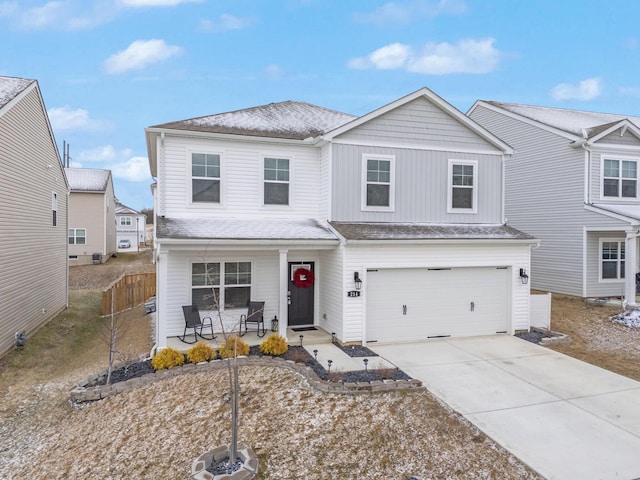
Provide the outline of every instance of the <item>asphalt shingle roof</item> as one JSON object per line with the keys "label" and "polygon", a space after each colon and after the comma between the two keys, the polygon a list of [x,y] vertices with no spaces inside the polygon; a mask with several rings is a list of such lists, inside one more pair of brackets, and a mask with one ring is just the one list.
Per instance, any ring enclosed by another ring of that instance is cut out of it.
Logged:
{"label": "asphalt shingle roof", "polygon": [[150,128],[161,128],[225,134],[229,134],[302,140],[320,135],[345,124],[358,117],[304,102],[294,101],[285,101],[256,107],[162,124]]}
{"label": "asphalt shingle roof", "polygon": [[491,239],[534,240],[532,236],[506,225],[462,224],[442,224],[398,223],[351,223],[334,221],[329,224],[347,240],[405,240],[466,239]]}
{"label": "asphalt shingle roof", "polygon": [[35,81],[35,80],[12,77],[0,76],[0,110],[20,93]]}
{"label": "asphalt shingle roof", "polygon": [[74,191],[102,192],[106,191],[111,172],[110,170],[96,169],[72,168],[65,168],[65,172],[69,183],[70,189]]}

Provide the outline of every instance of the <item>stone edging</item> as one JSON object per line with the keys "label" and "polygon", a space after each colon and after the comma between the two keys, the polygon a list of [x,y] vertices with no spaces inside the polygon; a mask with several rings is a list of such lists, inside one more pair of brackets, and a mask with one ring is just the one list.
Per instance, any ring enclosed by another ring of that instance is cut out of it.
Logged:
{"label": "stone edging", "polygon": [[206,470],[213,464],[222,461],[229,457],[229,446],[220,446],[206,452],[193,461],[191,477],[192,480],[250,480],[257,474],[259,461],[257,456],[252,449],[239,445],[237,451],[237,457],[241,459],[243,466],[232,474],[228,474],[214,475]]}
{"label": "stone edging", "polygon": [[[321,380],[316,374],[311,367],[278,357],[249,357],[237,357],[238,366],[276,367],[285,368],[304,376],[310,385],[318,391],[351,394],[355,393],[413,389],[422,388],[422,382],[416,379],[404,380],[386,380],[367,382],[340,383]],[[195,364],[191,363],[165,370],[161,370],[124,381],[109,385],[94,385],[97,381],[106,376],[106,370],[93,376],[75,386],[70,392],[70,398],[72,402],[81,403],[99,400],[168,378],[187,373],[195,373],[219,370],[227,367],[226,360],[214,360]],[[116,365],[114,369],[119,368],[123,365]]]}

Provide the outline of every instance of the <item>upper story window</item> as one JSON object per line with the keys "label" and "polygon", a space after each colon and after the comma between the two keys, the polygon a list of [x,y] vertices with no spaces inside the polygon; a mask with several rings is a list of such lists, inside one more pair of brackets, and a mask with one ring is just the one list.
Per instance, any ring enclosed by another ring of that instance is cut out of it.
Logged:
{"label": "upper story window", "polygon": [[453,213],[477,213],[477,161],[450,160],[448,171],[448,212]]}
{"label": "upper story window", "polygon": [[57,226],[57,211],[58,207],[57,202],[57,194],[56,192],[52,192],[52,226]]}
{"label": "upper story window", "polygon": [[192,302],[204,310],[217,310],[217,305],[224,305],[223,309],[240,308],[246,307],[251,297],[251,262],[216,262],[212,263],[192,263]]}
{"label": "upper story window", "polygon": [[220,203],[220,175],[221,171],[220,162],[220,155],[214,154],[192,153],[192,201],[197,202]]}
{"label": "upper story window", "polygon": [[393,211],[395,198],[395,157],[383,155],[370,155],[364,154],[362,164],[362,210]]}
{"label": "upper story window", "polygon": [[132,217],[120,217],[120,225],[123,226],[131,226],[132,224]]}
{"label": "upper story window", "polygon": [[68,243],[71,245],[86,245],[86,229],[82,228],[69,228],[68,231]]}
{"label": "upper story window", "polygon": [[602,186],[603,197],[616,198],[626,198],[635,199],[638,195],[638,190],[637,186],[638,182],[637,162],[633,160],[605,159],[603,161],[603,188]]}
{"label": "upper story window", "polygon": [[601,254],[601,259],[600,268],[601,274],[600,276],[601,280],[620,280],[625,278],[625,240],[605,239],[601,239],[601,246],[600,250]]}
{"label": "upper story window", "polygon": [[264,196],[263,201],[265,205],[289,205],[289,199],[290,164],[289,159],[279,158],[264,158]]}

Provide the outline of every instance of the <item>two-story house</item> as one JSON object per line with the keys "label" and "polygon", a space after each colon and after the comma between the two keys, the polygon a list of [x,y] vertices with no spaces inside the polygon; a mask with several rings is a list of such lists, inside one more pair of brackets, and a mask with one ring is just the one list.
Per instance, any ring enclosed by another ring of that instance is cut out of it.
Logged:
{"label": "two-story house", "polygon": [[23,332],[27,337],[66,308],[68,302],[67,233],[67,202],[68,186],[40,89],[36,80],[0,76],[0,356],[16,344],[16,334]]}
{"label": "two-story house", "polygon": [[526,283],[533,237],[504,224],[502,171],[511,148],[425,87],[359,118],[303,102],[289,101],[164,124],[145,129],[151,172],[157,180],[155,191],[157,282],[157,348],[167,346],[167,338],[183,334],[184,322],[181,306],[194,303],[216,319],[218,311],[225,322],[237,321],[249,300],[265,301],[265,319],[277,316],[280,335],[286,336],[288,327],[311,325],[334,334],[341,342],[406,341],[433,337],[509,333],[529,328],[529,287]]}
{"label": "two-story house", "polygon": [[116,217],[114,188],[110,170],[98,169],[74,168],[66,167],[65,171],[70,185],[68,220],[69,264],[73,266],[94,263],[105,263],[116,251]]}
{"label": "two-story house", "polygon": [[506,215],[510,224],[534,235],[541,240],[541,246],[532,253],[532,288],[584,297],[622,297],[627,304],[635,303],[638,262],[638,236],[640,229],[640,189],[638,185],[640,166],[640,118],[609,114],[478,100],[469,111],[468,116],[511,145],[516,150],[506,165]]}
{"label": "two-story house", "polygon": [[141,246],[145,245],[146,241],[146,215],[139,212],[121,203],[116,198],[116,227],[117,245],[118,251],[139,251]]}

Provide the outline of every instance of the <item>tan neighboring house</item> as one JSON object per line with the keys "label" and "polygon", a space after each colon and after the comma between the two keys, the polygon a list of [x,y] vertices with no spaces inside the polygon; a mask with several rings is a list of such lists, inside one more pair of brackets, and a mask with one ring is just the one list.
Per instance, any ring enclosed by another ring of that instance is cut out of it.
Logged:
{"label": "tan neighboring house", "polygon": [[68,243],[69,266],[105,262],[116,252],[116,203],[112,178],[110,170],[99,169],[65,168],[66,173],[70,188],[69,202]]}
{"label": "tan neighboring house", "polygon": [[22,331],[27,337],[67,307],[68,299],[67,236],[67,200],[68,186],[37,80],[0,76],[0,356],[16,345],[16,335]]}

